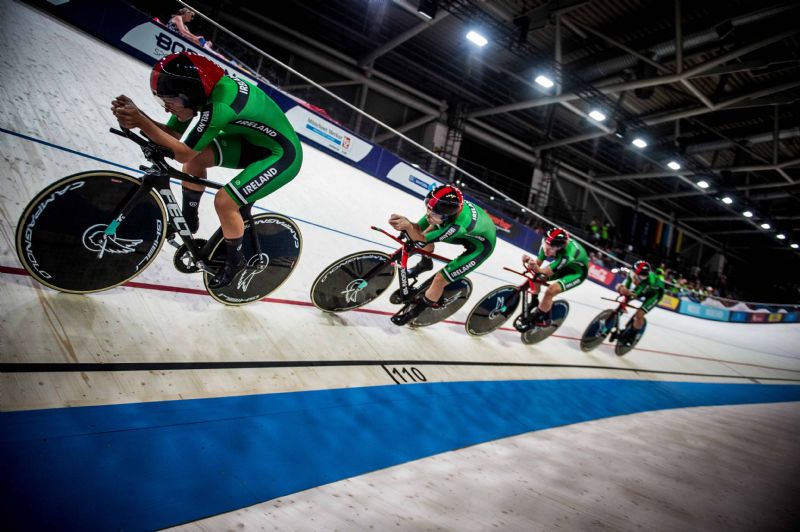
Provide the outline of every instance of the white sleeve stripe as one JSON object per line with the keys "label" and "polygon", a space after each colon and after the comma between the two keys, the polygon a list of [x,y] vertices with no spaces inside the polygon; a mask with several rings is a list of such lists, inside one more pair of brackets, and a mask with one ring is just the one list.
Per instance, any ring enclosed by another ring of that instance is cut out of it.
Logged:
{"label": "white sleeve stripe", "polygon": [[192,119],[189,125],[180,139],[182,143],[186,144],[187,139],[190,134],[194,131],[198,124],[202,113],[198,112]]}

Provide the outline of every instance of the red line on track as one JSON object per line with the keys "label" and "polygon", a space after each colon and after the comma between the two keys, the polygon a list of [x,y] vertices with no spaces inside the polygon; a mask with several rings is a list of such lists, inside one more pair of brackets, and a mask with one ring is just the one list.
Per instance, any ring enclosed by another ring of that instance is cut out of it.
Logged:
{"label": "red line on track", "polygon": [[[642,348],[636,348],[636,350],[648,352],[662,355],[709,361],[726,364],[740,365],[775,370],[797,372],[797,370],[739,362],[729,361],[707,357]],[[207,290],[196,289],[166,285],[161,285],[131,281],[121,285],[127,287],[169,292],[208,296]],[[311,302],[265,297],[259,301],[261,302],[311,307],[315,306]],[[22,268],[10,267],[0,265],[0,273],[24,276],[31,276],[28,272]],[[370,309],[354,309],[353,312],[390,316],[395,313]],[[553,334],[554,337],[580,342],[580,338],[562,335]],[[443,320],[442,323],[457,325],[465,325],[465,322],[449,320]],[[498,330],[517,333],[516,329],[501,326]],[[601,344],[607,347],[611,344]]]}

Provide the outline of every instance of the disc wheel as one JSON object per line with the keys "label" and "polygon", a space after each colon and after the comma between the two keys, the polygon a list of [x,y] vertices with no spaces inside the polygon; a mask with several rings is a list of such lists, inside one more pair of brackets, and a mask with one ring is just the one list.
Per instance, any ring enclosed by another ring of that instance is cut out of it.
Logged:
{"label": "disc wheel", "polygon": [[[642,337],[645,331],[647,326],[647,322],[646,317],[642,328],[637,332],[631,345],[625,346],[621,341],[617,340],[615,347],[615,354],[618,356],[623,356],[635,348],[638,343]],[[627,326],[632,328],[632,324],[630,321]]]}
{"label": "disc wheel", "polygon": [[464,278],[455,281],[446,286],[443,293],[443,304],[437,308],[427,308],[421,312],[419,316],[410,321],[410,325],[417,328],[428,326],[446,319],[453,315],[465,304],[472,292],[472,282],[468,279]]}
{"label": "disc wheel", "polygon": [[388,254],[378,251],[364,251],[348,255],[336,261],[324,269],[315,280],[311,289],[311,301],[319,309],[329,312],[342,312],[355,309],[367,304],[380,296],[391,284],[394,278],[395,270]]}
{"label": "disc wheel", "polygon": [[471,310],[465,323],[465,329],[471,336],[481,336],[491,333],[500,327],[513,315],[520,303],[520,293],[514,285],[504,285],[494,290],[482,298]]}
{"label": "disc wheel", "polygon": [[560,300],[553,303],[551,311],[551,324],[546,327],[534,327],[522,333],[521,337],[524,344],[531,345],[542,341],[554,333],[564,322],[569,312],[569,302]]}
{"label": "disc wheel", "polygon": [[[246,260],[246,267],[234,277],[229,285],[211,290],[208,285],[214,274],[208,271],[204,272],[204,282],[207,290],[212,297],[223,304],[234,306],[244,305],[264,298],[284,283],[297,265],[302,251],[302,237],[299,229],[295,222],[289,218],[278,214],[258,214],[253,217],[253,228],[249,221],[245,221],[245,230],[242,242],[242,251]],[[227,253],[224,240],[221,236],[212,245],[208,260],[209,268],[215,271],[223,264]],[[261,253],[257,253],[252,243],[251,231],[256,231]]]}
{"label": "disc wheel", "polygon": [[586,328],[581,338],[580,344],[582,351],[589,352],[601,344],[609,333],[608,322],[614,314],[614,310],[604,310],[595,317]]}
{"label": "disc wheel", "polygon": [[19,220],[16,233],[16,250],[21,263],[34,279],[55,290],[72,293],[91,293],[110,289],[135,277],[150,265],[157,255],[164,241],[167,225],[167,213],[156,191],[152,190],[139,201],[111,235],[106,235],[105,231],[116,215],[119,208],[134,195],[141,185],[140,181],[128,175],[107,171],[91,171],[68,176],[50,185],[30,201]]}

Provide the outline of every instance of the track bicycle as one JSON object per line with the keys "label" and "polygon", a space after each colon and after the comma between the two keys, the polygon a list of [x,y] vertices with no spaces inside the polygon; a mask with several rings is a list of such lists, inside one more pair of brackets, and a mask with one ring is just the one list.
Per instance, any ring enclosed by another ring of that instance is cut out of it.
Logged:
{"label": "track bicycle", "polygon": [[468,334],[475,336],[482,336],[490,333],[502,326],[516,311],[521,301],[522,312],[514,321],[514,326],[521,334],[522,342],[529,345],[537,343],[552,335],[564,322],[569,312],[569,303],[563,300],[554,300],[551,312],[551,325],[543,327],[538,327],[532,323],[533,313],[539,303],[538,295],[541,287],[549,286],[545,277],[530,270],[523,272],[504,267],[508,271],[523,276],[526,280],[519,285],[504,285],[492,291],[481,299],[470,312],[465,325]]}
{"label": "track bicycle", "polygon": [[193,237],[171,190],[170,178],[219,190],[223,185],[189,175],[171,167],[165,160],[173,152],[127,129],[121,131],[111,128],[111,132],[137,143],[151,165],[139,167],[144,175],[136,177],[113,171],[101,170],[82,172],[65,177],[48,186],[33,198],[24,210],[16,230],[16,250],[22,265],[39,283],[62,292],[85,294],[108,290],[131,280],[152,264],[165,241],[177,248],[173,261],[175,268],[182,273],[202,273],[206,289],[214,299],[227,305],[241,305],[261,299],[281,285],[297,265],[302,248],[300,228],[290,218],[274,213],[251,215],[251,204],[241,208],[245,229],[242,251],[247,260],[246,267],[226,286],[210,290],[208,283],[225,262],[226,248],[220,228],[207,240]]}
{"label": "track bicycle", "polygon": [[585,353],[600,345],[608,337],[611,342],[615,342],[615,355],[624,356],[636,346],[643,335],[647,326],[646,317],[642,327],[635,335],[629,345],[619,339],[625,338],[633,324],[633,316],[629,319],[625,327],[621,331],[619,327],[622,315],[626,313],[628,308],[636,310],[640,307],[629,306],[627,297],[619,295],[616,299],[602,297],[602,299],[618,303],[616,309],[608,309],[601,312],[589,323],[581,338],[581,348]]}
{"label": "track bicycle", "polygon": [[[343,312],[361,307],[375,300],[389,288],[395,276],[395,271],[399,271],[399,289],[390,296],[390,303],[403,305],[397,316],[409,310],[429,287],[433,276],[421,283],[416,284],[416,278],[408,276],[408,258],[417,254],[448,262],[449,259],[424,250],[425,242],[414,242],[405,231],[398,237],[380,228],[372,226],[373,230],[380,232],[399,243],[401,247],[391,254],[380,251],[363,251],[350,254],[336,261],[324,269],[315,280],[311,289],[311,301],[318,308],[327,312]],[[408,323],[414,327],[424,327],[441,321],[451,316],[465,304],[472,291],[472,282],[464,277],[445,286],[441,306],[427,308]]]}

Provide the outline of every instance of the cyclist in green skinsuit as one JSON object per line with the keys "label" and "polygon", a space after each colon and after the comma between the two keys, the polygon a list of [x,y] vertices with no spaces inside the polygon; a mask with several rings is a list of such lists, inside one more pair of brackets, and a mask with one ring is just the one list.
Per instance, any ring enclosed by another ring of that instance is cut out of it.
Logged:
{"label": "cyclist in green skinsuit", "polygon": [[[623,283],[618,284],[616,288],[620,294],[631,299],[644,299],[644,301],[634,316],[633,328],[626,329],[620,337],[620,341],[627,345],[632,343],[637,333],[644,326],[644,315],[655,307],[660,301],[664,294],[664,283],[662,278],[653,271],[650,265],[645,261],[641,260],[636,262]],[[631,284],[635,284],[635,289],[631,290]]]}
{"label": "cyclist in green skinsuit", "polygon": [[[587,253],[581,244],[570,238],[568,233],[563,228],[551,228],[543,240],[537,257],[533,258],[526,254],[522,258],[523,266],[534,272],[543,274],[551,281],[531,319],[532,324],[539,327],[549,326],[551,322],[551,312],[554,296],[578,286],[587,278],[589,258]],[[551,260],[548,266],[542,267],[544,260]]]}
{"label": "cyclist in green skinsuit", "polygon": [[[496,227],[487,213],[480,207],[469,201],[465,201],[460,190],[452,185],[443,185],[429,191],[425,199],[427,212],[417,223],[413,223],[403,216],[396,214],[391,215],[389,221],[393,228],[399,231],[406,231],[414,241],[429,243],[423,248],[428,251],[433,251],[435,242],[459,244],[465,247],[466,251],[450,262],[435,275],[431,284],[419,302],[407,312],[392,317],[392,322],[398,325],[404,325],[416,317],[426,308],[440,305],[443,292],[448,284],[464,277],[479,267],[493,252],[496,240]],[[424,256],[422,261],[408,272],[409,277],[415,277],[423,272],[433,268],[432,259]]]}
{"label": "cyclist in green skinsuit", "polygon": [[[223,70],[213,62],[200,55],[183,52],[164,57],[153,68],[150,81],[152,91],[165,109],[173,115],[166,124],[156,122],[140,111],[130,98],[123,95],[112,101],[112,109],[121,126],[127,128],[137,127],[154,142],[172,150],[175,159],[183,164],[183,172],[206,179],[207,169],[213,166],[242,169],[225,187],[216,193],[214,205],[220,220],[227,250],[225,266],[208,282],[211,289],[226,286],[246,264],[241,249],[244,223],[239,209],[270,194],[293,179],[299,171],[302,163],[302,150],[299,139],[292,126],[277,104],[259,88],[243,80],[226,76]],[[191,232],[195,233],[199,227],[198,208],[205,187],[186,183],[183,187],[183,215]]]}

